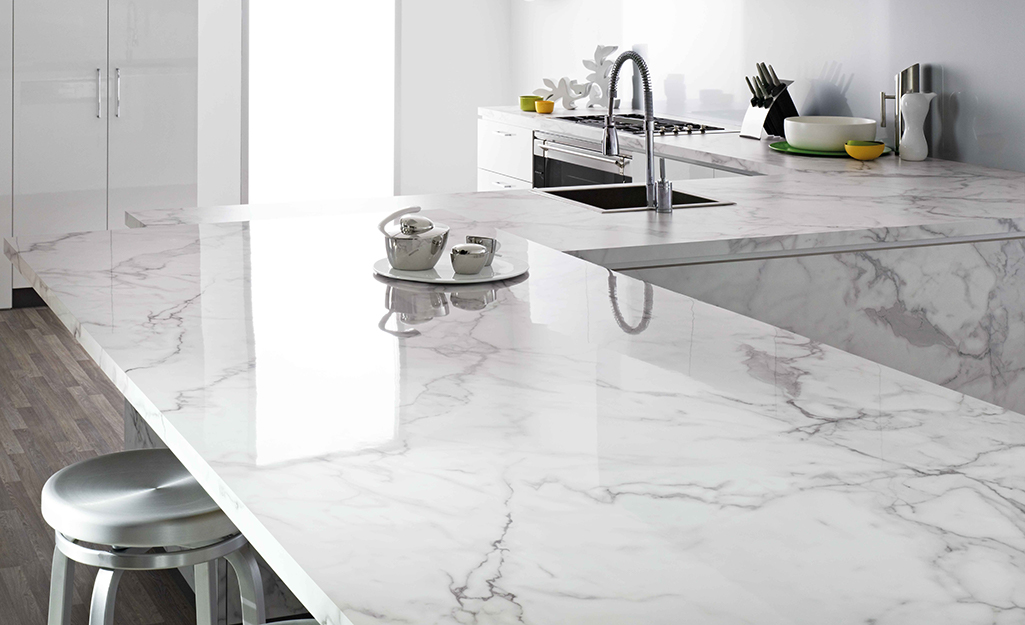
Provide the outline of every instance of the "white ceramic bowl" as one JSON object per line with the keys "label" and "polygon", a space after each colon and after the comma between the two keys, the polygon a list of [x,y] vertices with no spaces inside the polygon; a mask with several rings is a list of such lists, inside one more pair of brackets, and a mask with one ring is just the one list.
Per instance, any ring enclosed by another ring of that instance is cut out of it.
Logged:
{"label": "white ceramic bowl", "polygon": [[784,123],[785,138],[790,146],[800,149],[822,151],[844,151],[844,144],[849,140],[868,141],[876,140],[876,121],[866,118],[831,116],[800,116],[785,118]]}

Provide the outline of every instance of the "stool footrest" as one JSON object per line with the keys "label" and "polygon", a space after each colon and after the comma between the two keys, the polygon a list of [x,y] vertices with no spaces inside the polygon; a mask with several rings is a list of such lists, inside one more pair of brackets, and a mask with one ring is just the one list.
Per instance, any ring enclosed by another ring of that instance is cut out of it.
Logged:
{"label": "stool footrest", "polygon": [[86,565],[100,568],[138,571],[170,569],[191,566],[224,557],[247,544],[245,537],[241,534],[230,536],[211,544],[173,552],[139,553],[135,549],[122,552],[85,546],[57,532],[55,537],[56,547],[70,559]]}

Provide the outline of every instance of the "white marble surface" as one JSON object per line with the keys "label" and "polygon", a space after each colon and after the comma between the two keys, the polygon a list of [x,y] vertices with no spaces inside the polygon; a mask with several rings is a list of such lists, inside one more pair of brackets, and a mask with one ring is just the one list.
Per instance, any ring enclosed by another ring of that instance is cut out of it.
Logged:
{"label": "white marble surface", "polygon": [[[802,334],[1014,410],[1025,410],[1023,365],[1025,358],[1016,340],[1022,312],[1016,263],[1001,268],[1001,254],[988,258],[973,248],[954,259],[953,250],[934,246],[968,241],[979,249],[1003,249],[1004,243],[1025,240],[1025,175],[946,161],[906,162],[887,156],[864,164],[853,159],[807,158],[773,152],[766,144],[730,133],[656,138],[658,154],[760,175],[741,179],[679,181],[676,188],[736,202],[733,206],[677,211],[669,218],[651,213],[607,215],[528,191],[392,199],[375,203],[381,210],[414,203],[459,214],[445,219],[476,229],[500,228],[600,264]],[[317,204],[212,208],[139,213],[133,225],[210,222],[375,210],[373,200]],[[598,139],[598,129],[504,107],[479,109],[481,117],[498,122]],[[978,274],[990,275],[989,287],[973,284],[967,305],[955,304],[937,284],[946,284],[951,276],[962,276],[966,285]],[[883,279],[872,278],[879,256],[935,259],[926,269],[914,263],[892,266],[884,262]],[[930,335],[940,344],[922,344],[919,327],[940,329]],[[621,132],[623,147],[641,150],[639,138]],[[745,261],[741,266],[725,265],[719,261]],[[917,251],[901,252],[911,246],[923,246]],[[857,259],[874,258],[866,267]]]}
{"label": "white marble surface", "polygon": [[862,251],[855,253],[826,254],[627,271],[629,275],[800,334],[1015,411],[1025,414],[1025,238],[1013,240]]}
{"label": "white marble surface", "polygon": [[[506,253],[524,256],[532,266],[527,280],[497,292],[497,301],[481,311],[456,307],[450,295],[447,314],[414,326],[384,327],[411,333],[404,339],[379,330],[387,287],[373,278],[369,266],[382,252],[378,239],[353,237],[352,248],[338,245],[339,231],[372,231],[376,213],[156,228],[10,240],[5,250],[130,401],[323,623],[621,624],[1014,623],[1025,619],[1024,417],[693,299],[621,277],[611,299],[609,271],[503,232]],[[306,296],[303,309],[278,297],[281,279]]]}
{"label": "white marble surface", "polygon": [[[129,216],[130,225],[221,222],[387,210],[412,204],[459,214],[465,227],[497,228],[612,268],[620,269],[823,251],[846,251],[887,246],[1020,236],[1025,227],[1025,174],[937,160],[911,163],[887,156],[867,163],[848,159],[812,159],[772,152],[765,143],[742,138],[734,134],[658,138],[656,153],[763,175],[751,177],[678,182],[676,188],[737,203],[731,206],[678,210],[669,218],[648,212],[606,214],[532,191],[514,191],[295,204],[140,211]],[[506,107],[479,109],[482,118],[595,138],[599,130]],[[643,150],[641,139],[621,132],[623,149]]]}

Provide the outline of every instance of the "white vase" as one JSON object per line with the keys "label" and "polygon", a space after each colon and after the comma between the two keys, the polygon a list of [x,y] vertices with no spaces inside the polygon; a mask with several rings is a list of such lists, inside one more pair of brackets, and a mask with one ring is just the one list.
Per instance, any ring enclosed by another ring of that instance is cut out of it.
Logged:
{"label": "white vase", "polygon": [[915,161],[923,161],[928,155],[928,146],[924,132],[924,123],[930,107],[931,101],[936,97],[936,93],[907,93],[900,97],[901,115],[904,122],[904,131],[899,140],[899,155],[902,160]]}

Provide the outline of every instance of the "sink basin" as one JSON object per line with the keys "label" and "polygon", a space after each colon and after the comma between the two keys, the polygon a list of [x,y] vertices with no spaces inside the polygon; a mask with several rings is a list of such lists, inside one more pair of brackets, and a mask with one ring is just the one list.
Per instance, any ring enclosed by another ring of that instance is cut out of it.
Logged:
{"label": "sink basin", "polygon": [[[648,210],[647,204],[646,189],[643,184],[629,184],[631,185],[594,186],[544,190],[544,194],[550,195],[581,203],[604,212],[620,212]],[[733,204],[674,190],[673,195],[673,208],[677,209],[728,205]]]}

